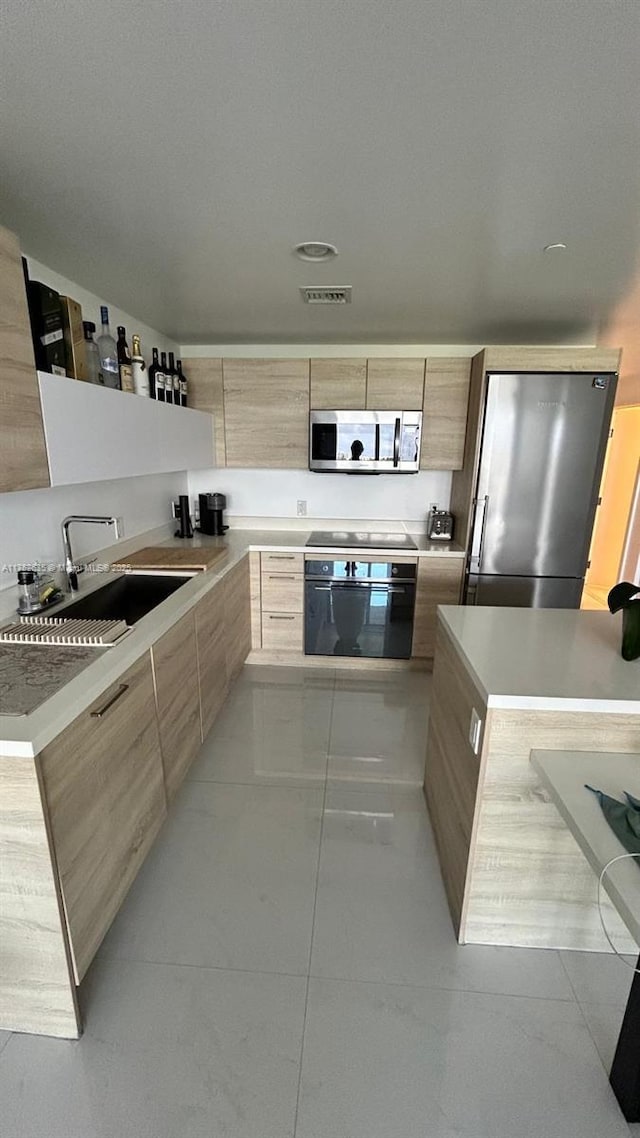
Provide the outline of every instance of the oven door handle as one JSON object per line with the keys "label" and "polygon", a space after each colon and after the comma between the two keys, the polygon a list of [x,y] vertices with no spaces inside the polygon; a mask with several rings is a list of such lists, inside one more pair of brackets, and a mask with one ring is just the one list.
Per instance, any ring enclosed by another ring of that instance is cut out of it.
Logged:
{"label": "oven door handle", "polygon": [[401,422],[400,417],[396,417],[395,422],[393,452],[393,465],[395,469],[399,466],[400,446],[400,434]]}

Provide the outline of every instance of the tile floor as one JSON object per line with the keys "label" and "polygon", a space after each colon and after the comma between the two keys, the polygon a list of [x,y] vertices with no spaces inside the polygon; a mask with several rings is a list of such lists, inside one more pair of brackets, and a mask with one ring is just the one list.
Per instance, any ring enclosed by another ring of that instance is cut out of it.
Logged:
{"label": "tile floor", "polygon": [[453,935],[420,786],[424,755],[429,677],[421,674],[311,671],[246,667],[173,808],[172,813],[80,990],[87,1030],[78,1043],[0,1033],[0,1132],[8,1138],[533,1138],[628,1138],[640,1128],[626,1126],[606,1077],[632,973],[620,961],[602,956],[456,945]]}

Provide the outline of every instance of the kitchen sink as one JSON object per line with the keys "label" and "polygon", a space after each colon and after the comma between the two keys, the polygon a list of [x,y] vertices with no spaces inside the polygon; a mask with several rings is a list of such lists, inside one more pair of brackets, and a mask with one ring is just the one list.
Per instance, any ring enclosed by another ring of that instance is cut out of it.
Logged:
{"label": "kitchen sink", "polygon": [[124,620],[129,626],[134,624],[193,577],[183,576],[148,574],[125,574],[72,603],[59,611],[59,615],[68,618],[101,619],[115,619]]}

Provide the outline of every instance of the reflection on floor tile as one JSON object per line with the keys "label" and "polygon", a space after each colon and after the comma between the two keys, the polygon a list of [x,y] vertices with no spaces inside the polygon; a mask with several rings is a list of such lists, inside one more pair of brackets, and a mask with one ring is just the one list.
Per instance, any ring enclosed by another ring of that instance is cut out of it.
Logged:
{"label": "reflection on floor tile", "polygon": [[573,1000],[573,992],[557,953],[475,946],[459,946],[456,942],[421,792],[376,789],[363,790],[327,790],[314,930],[312,975],[338,978],[403,983]]}
{"label": "reflection on floor tile", "polygon": [[625,1138],[628,1132],[578,1007],[573,1003],[311,979],[307,1012],[297,1138],[324,1138],[328,1135],[347,1135],[351,1138],[431,1138],[542,1138]]}
{"label": "reflection on floor tile", "polygon": [[24,1035],[13,1035],[0,1060],[0,1115],[3,1133],[9,1138],[193,1138],[222,1134],[244,1138],[292,1138],[306,987],[305,979],[200,969],[98,961],[91,970],[83,995],[88,1014],[85,1033],[78,1044]]}
{"label": "reflection on floor tile", "polygon": [[[359,688],[354,680],[346,687],[336,680],[329,748],[328,785],[392,782],[420,786],[423,780],[427,730],[426,697],[416,695],[411,685],[394,680],[394,673],[389,673],[389,681]],[[418,674],[419,691],[425,692],[424,677]]]}
{"label": "reflection on floor tile", "polygon": [[306,975],[308,965],[321,817],[322,791],[240,786],[190,782],[184,785],[161,835],[104,942],[101,954],[110,958],[155,961]]}

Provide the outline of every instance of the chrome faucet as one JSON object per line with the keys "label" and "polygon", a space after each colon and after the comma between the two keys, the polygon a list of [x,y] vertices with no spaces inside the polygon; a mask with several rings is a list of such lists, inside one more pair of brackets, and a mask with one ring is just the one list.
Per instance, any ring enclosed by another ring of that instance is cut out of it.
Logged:
{"label": "chrome faucet", "polygon": [[114,525],[116,539],[122,535],[121,518],[106,516],[72,515],[63,519],[62,526],[62,536],[66,576],[69,589],[72,592],[78,590],[78,574],[84,571],[84,566],[75,565],[72,553],[69,534],[69,528],[72,523],[81,523],[107,525]]}

